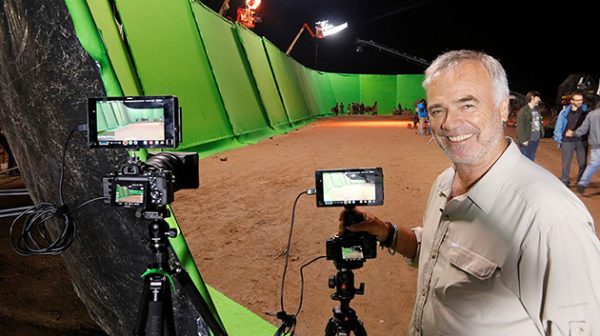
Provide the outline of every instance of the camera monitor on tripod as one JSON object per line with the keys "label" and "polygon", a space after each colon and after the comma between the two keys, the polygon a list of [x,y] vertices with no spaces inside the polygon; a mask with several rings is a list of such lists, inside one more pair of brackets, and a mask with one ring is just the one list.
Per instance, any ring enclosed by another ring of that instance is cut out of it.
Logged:
{"label": "camera monitor on tripod", "polygon": [[124,148],[174,148],[178,146],[181,140],[181,113],[176,96],[139,96],[137,97],[108,97],[88,98],[88,142],[90,147]]}
{"label": "camera monitor on tripod", "polygon": [[358,168],[352,169],[320,170],[316,171],[317,207],[343,206],[348,206],[359,205],[364,206],[383,205],[383,171],[381,167],[375,168]]}

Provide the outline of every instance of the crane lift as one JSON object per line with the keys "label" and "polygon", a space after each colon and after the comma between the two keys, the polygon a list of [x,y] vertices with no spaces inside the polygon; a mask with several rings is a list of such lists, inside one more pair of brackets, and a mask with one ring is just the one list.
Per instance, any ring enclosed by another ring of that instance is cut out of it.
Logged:
{"label": "crane lift", "polygon": [[430,65],[430,62],[422,58],[405,53],[382,45],[375,42],[371,40],[368,41],[357,38],[355,42],[356,44],[356,52],[363,52],[364,47],[369,47],[377,50],[381,52],[385,52],[391,55],[411,62],[421,66],[426,67]]}

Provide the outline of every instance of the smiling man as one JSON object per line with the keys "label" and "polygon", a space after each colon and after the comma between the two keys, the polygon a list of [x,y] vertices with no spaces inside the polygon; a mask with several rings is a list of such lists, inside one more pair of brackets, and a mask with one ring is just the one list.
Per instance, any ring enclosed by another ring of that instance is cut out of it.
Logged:
{"label": "smiling man", "polygon": [[427,70],[423,85],[427,91],[430,119],[435,140],[454,165],[438,176],[432,187],[422,225],[409,230],[381,220],[372,214],[358,210],[365,220],[350,227],[350,231],[366,231],[376,236],[382,246],[398,251],[419,268],[416,300],[409,335],[600,335],[600,244],[594,230],[593,219],[581,201],[553,175],[521,154],[514,141],[504,136],[503,123],[508,113],[508,86],[505,71],[497,60],[480,52],[462,50],[448,52],[438,57]]}

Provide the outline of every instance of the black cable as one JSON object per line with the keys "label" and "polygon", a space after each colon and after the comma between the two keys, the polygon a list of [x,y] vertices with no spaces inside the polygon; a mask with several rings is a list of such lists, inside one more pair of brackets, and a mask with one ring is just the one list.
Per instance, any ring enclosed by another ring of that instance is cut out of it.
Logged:
{"label": "black cable", "polygon": [[303,270],[303,269],[311,264],[316,261],[327,257],[323,255],[315,258],[306,263],[302,265],[300,269],[301,281],[300,301],[299,304],[296,314],[293,316],[298,316],[301,310],[303,302],[304,283]]}
{"label": "black cable", "polygon": [[281,311],[285,311],[284,306],[284,294],[285,280],[287,271],[290,252],[295,216],[295,211],[299,198],[303,195],[308,193],[303,190],[296,198],[294,202],[292,212],[291,223],[285,255],[284,270],[283,270],[281,286],[280,299],[280,305]]}
{"label": "black cable", "polygon": [[[17,216],[11,224],[10,229],[11,245],[16,253],[23,256],[38,255],[56,255],[62,252],[70,246],[74,240],[77,232],[75,223],[70,215],[85,206],[96,201],[106,199],[105,197],[97,197],[81,204],[71,211],[69,211],[67,206],[58,207],[54,204],[45,202],[30,207]],[[58,237],[52,239],[47,226],[47,221],[54,218],[57,220],[53,222],[58,224]],[[23,226],[19,232],[15,229],[19,221],[24,215],[25,217]]]}
{"label": "black cable", "polygon": [[[66,152],[69,142],[76,131],[81,129],[76,127],[69,134],[64,144],[60,166],[59,195],[59,206],[48,202],[44,202],[30,207],[18,215],[11,224],[10,229],[11,244],[16,253],[23,256],[36,255],[55,255],[60,253],[69,247],[74,240],[77,230],[71,215],[83,207],[95,201],[106,199],[105,197],[98,197],[84,202],[72,210],[64,203],[63,194],[63,186],[66,156]],[[54,239],[48,230],[47,221],[55,218],[56,220],[49,223],[57,223],[58,229],[58,236]],[[23,226],[19,232],[15,229],[21,218],[25,218]]]}
{"label": "black cable", "polygon": [[[300,300],[298,308],[295,314],[291,315],[286,312],[284,306],[284,290],[291,246],[292,236],[295,218],[295,211],[299,198],[304,194],[314,194],[314,190],[309,189],[309,190],[301,192],[296,198],[293,205],[291,222],[286,251],[285,252],[285,259],[281,285],[280,298],[280,306],[281,310],[274,315],[282,321],[282,325],[276,330],[275,336],[284,336],[286,335],[293,336],[295,332],[295,328],[297,320],[296,319],[301,309],[303,301],[304,283],[303,269],[317,260],[327,257],[325,256],[319,256],[304,264],[300,267],[301,283]],[[272,316],[274,314],[268,314]]]}

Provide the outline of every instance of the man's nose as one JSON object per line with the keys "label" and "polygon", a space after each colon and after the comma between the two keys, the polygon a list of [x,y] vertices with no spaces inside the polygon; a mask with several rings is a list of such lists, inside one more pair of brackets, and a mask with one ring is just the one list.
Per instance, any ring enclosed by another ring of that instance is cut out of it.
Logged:
{"label": "man's nose", "polygon": [[463,120],[461,114],[454,110],[448,110],[444,117],[443,122],[442,120],[441,128],[445,130],[453,130],[459,128],[461,124],[462,126]]}

